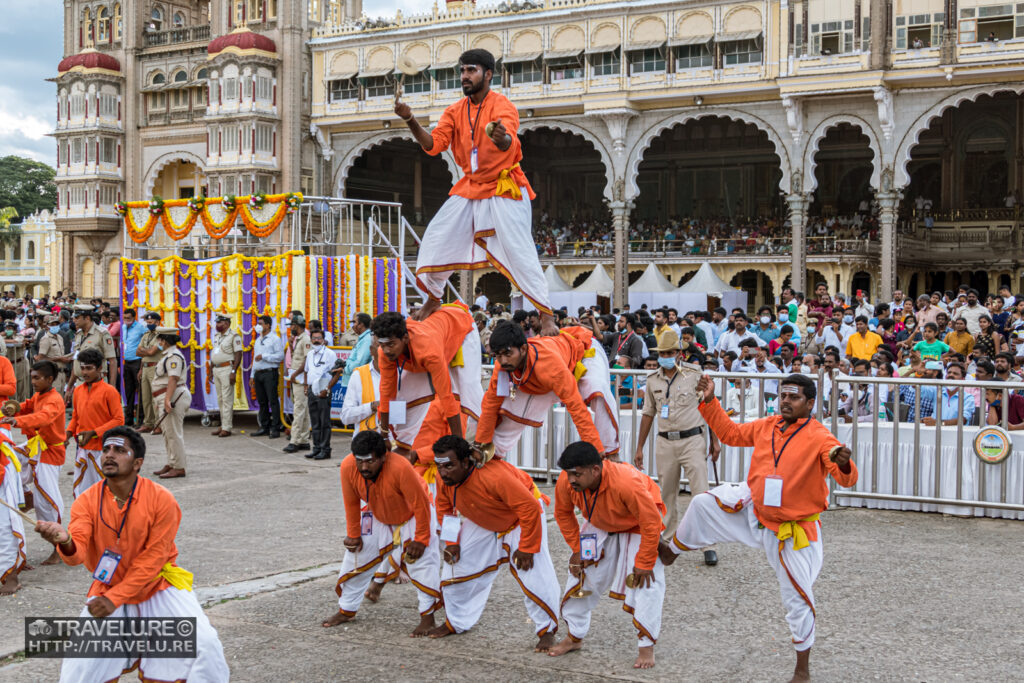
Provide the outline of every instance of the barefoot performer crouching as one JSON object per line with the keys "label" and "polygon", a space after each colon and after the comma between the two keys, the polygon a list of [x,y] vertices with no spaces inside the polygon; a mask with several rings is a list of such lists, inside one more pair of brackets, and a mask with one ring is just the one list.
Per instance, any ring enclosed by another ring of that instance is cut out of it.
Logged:
{"label": "barefoot performer crouching", "polygon": [[346,520],[345,555],[335,590],[338,596],[339,611],[321,624],[326,628],[353,620],[378,565],[389,557],[396,544],[404,546],[401,567],[418,591],[420,622],[411,634],[412,638],[424,636],[435,626],[434,611],[440,607],[438,538],[435,532],[434,510],[427,486],[406,458],[387,451],[383,437],[375,431],[362,431],[352,439],[352,453],[341,462],[340,473]]}
{"label": "barefoot performer crouching", "polygon": [[137,668],[140,679],[166,681],[227,681],[229,672],[219,638],[192,591],[192,574],[177,566],[175,539],[182,513],[170,491],[138,474],[143,464],[146,447],[143,438],[132,428],[120,426],[103,433],[101,464],[104,480],[83,491],[72,504],[67,531],[57,522],[39,521],[34,529],[46,540],[55,544],[63,562],[72,566],[84,564],[94,577],[81,617],[195,618],[196,657],[170,658],[131,657],[65,658],[61,672],[61,682],[88,683],[116,680],[121,674]]}
{"label": "barefoot performer crouching", "polygon": [[848,449],[811,415],[817,391],[813,380],[794,373],[780,383],[780,414],[741,424],[734,423],[715,398],[713,381],[703,375],[696,388],[704,395],[699,411],[724,445],[754,448],[745,485],[722,485],[693,498],[671,542],[661,548],[662,559],[669,565],[681,551],[700,549],[715,543],[738,542],[764,550],[778,580],[797,657],[793,681],[809,680],[809,654],[815,638],[815,609],[812,588],[822,566],[823,552],[819,514],[827,508],[828,494],[827,476],[831,475],[841,487],[850,487],[857,483],[858,473]]}
{"label": "barefoot performer crouching", "polygon": [[552,336],[559,334],[550,304],[549,288],[541,267],[532,233],[531,201],[534,194],[520,165],[523,150],[518,136],[519,112],[507,97],[489,89],[496,66],[494,56],[484,49],[472,49],[460,55],[459,68],[464,98],[449,106],[429,133],[416,119],[409,105],[397,100],[394,111],[407,125],[416,140],[427,154],[435,156],[449,149],[464,174],[450,192],[451,196],[428,224],[417,256],[416,285],[430,296],[416,317],[422,321],[439,308],[445,285],[454,270],[470,271],[481,267],[493,267],[506,276],[541,313],[542,334]]}
{"label": "barefoot performer crouching", "polygon": [[[26,448],[30,460],[22,465],[22,478],[27,490],[29,482],[34,488],[34,500],[37,519],[61,524],[63,516],[64,503],[59,488],[59,480],[61,469],[65,461],[65,402],[52,386],[59,372],[53,362],[44,360],[34,363],[31,369],[30,380],[35,393],[20,405],[17,411],[4,409],[4,417],[0,423],[16,427],[29,439]],[[56,547],[42,565],[58,565],[61,561]]]}
{"label": "barefoot performer crouching", "polygon": [[529,475],[503,460],[493,459],[478,469],[468,442],[457,436],[444,436],[433,445],[434,459],[443,484],[438,487],[437,514],[444,546],[441,583],[446,621],[431,631],[430,636],[436,638],[467,631],[477,623],[486,605],[491,588],[501,565],[506,563],[523,592],[526,609],[535,625],[538,638],[535,651],[547,651],[553,643],[558,624],[559,586],[548,548],[543,498]]}
{"label": "barefoot performer crouching", "polygon": [[[567,636],[548,651],[551,656],[558,656],[580,648],[590,626],[591,613],[604,593],[623,601],[623,610],[631,614],[638,632],[639,652],[633,668],[650,668],[654,666],[654,645],[659,635],[665,589],[664,568],[657,552],[665,510],[658,488],[652,479],[631,465],[604,459],[592,444],[580,441],[568,445],[557,462],[562,470],[556,485],[555,518],[566,541],[573,551],[569,561],[569,574],[562,604],[562,616],[567,624]],[[580,510],[585,519],[582,525],[577,520],[575,509]]]}

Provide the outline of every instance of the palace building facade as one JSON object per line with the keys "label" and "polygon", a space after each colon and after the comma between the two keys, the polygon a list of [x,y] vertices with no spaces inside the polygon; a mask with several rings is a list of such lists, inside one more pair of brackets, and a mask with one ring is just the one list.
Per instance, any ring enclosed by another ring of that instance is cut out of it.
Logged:
{"label": "palace building facade", "polygon": [[[650,261],[677,285],[708,260],[721,278],[750,291],[753,304],[772,301],[786,284],[805,291],[824,280],[835,291],[867,290],[872,300],[888,300],[894,288],[917,293],[968,282],[986,292],[1005,282],[1021,288],[1024,265],[1018,201],[1024,193],[1024,3],[961,0],[523,0],[438,2],[424,14],[367,19],[359,2],[264,0],[123,3],[66,1],[65,60],[58,78],[58,228],[74,238],[66,254],[68,272],[79,272],[77,259],[101,260],[100,273],[117,258],[120,228],[112,203],[120,199],[300,189],[308,193],[400,202],[414,228],[423,229],[460,173],[449,154],[427,157],[392,112],[397,85],[422,122],[435,124],[445,107],[462,97],[456,62],[466,48],[485,47],[499,60],[492,86],[519,107],[525,170],[539,196],[534,205],[542,261],[552,263],[569,283],[579,280],[599,263],[614,272],[616,302]],[[508,291],[499,273],[477,272],[492,299]],[[396,65],[404,55],[421,69],[417,76],[402,76]]]}

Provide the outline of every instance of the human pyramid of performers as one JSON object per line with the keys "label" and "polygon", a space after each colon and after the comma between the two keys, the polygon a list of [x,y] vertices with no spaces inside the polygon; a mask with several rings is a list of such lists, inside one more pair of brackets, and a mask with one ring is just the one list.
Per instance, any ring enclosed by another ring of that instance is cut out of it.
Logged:
{"label": "human pyramid of performers", "polygon": [[[631,463],[620,462],[616,403],[611,395],[608,359],[592,328],[557,328],[531,233],[531,189],[522,170],[516,106],[488,87],[496,63],[486,50],[470,50],[460,57],[463,99],[448,108],[433,131],[424,130],[406,104],[396,98],[395,111],[428,155],[450,150],[465,173],[426,230],[416,264],[417,282],[427,301],[410,317],[385,312],[372,320],[371,364],[359,369],[348,390],[359,392],[360,420],[339,471],[345,512],[345,552],[336,585],[338,609],[321,623],[327,628],[354,621],[364,601],[377,602],[388,582],[409,583],[418,596],[418,619],[411,636],[440,638],[469,631],[479,621],[498,571],[506,565],[519,586],[537,638],[535,650],[558,657],[583,648],[594,608],[604,594],[622,603],[638,633],[636,668],[652,668],[661,625],[667,568],[682,553],[732,541],[763,549],[776,574],[796,654],[795,681],[809,678],[809,653],[815,637],[814,582],[823,564],[820,513],[827,508],[829,474],[842,486],[853,486],[858,475],[849,450],[811,416],[816,387],[808,378],[794,374],[781,381],[779,415],[736,425],[716,400],[713,381],[679,357],[679,348],[659,348],[667,389],[658,419],[676,410],[696,410],[723,444],[754,448],[745,485],[722,485],[695,496],[677,528],[666,530],[664,520],[675,520],[653,479]],[[196,616],[200,655],[195,659],[134,661],[146,678],[227,680],[227,667],[218,637],[191,592],[191,575],[176,566],[174,539],[182,513],[168,490],[139,475],[146,444],[135,430],[106,424],[104,411],[83,409],[81,417],[95,442],[90,486],[78,491],[65,529],[52,468],[63,464],[64,402],[50,399],[51,371],[37,363],[31,375],[37,393],[22,404],[5,405],[0,437],[13,426],[45,445],[32,464],[39,534],[55,546],[53,560],[85,565],[95,577],[83,616]],[[496,363],[485,390],[482,383],[480,340],[467,307],[440,303],[450,273],[485,266],[502,271],[542,315],[540,334],[530,338],[510,320],[496,325],[488,342]],[[563,404],[581,438],[561,451],[553,500],[540,492],[530,476],[506,461],[527,426],[539,427],[555,402]],[[134,663],[76,659],[65,662],[63,680],[106,680]],[[563,583],[549,554],[546,512],[551,510],[571,554]],[[4,500],[19,499],[22,479],[5,458]],[[20,527],[21,520],[12,513],[8,524]],[[4,545],[4,563],[13,550]]]}

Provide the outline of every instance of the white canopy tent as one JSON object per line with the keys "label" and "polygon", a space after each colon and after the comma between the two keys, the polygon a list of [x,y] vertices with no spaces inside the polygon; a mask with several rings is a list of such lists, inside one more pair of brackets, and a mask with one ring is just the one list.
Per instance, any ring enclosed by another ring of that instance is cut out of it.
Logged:
{"label": "white canopy tent", "polygon": [[612,279],[601,264],[597,264],[587,278],[577,287],[572,290],[573,297],[571,308],[567,303],[567,310],[574,316],[580,306],[589,307],[598,304],[599,297],[607,299],[611,297],[614,286]]}
{"label": "white canopy tent", "polygon": [[554,265],[548,265],[544,272],[548,287],[551,304],[553,309],[564,308],[572,315],[576,315],[579,306],[588,307],[596,303],[596,294],[589,292],[574,290],[558,273]]}
{"label": "white canopy tent", "polygon": [[652,261],[639,279],[630,286],[628,290],[631,310],[638,310],[644,303],[651,309],[666,307],[676,308],[681,313],[687,310],[692,310],[696,304],[704,301],[698,296],[684,294],[665,277]]}
{"label": "white canopy tent", "polygon": [[713,270],[709,264],[705,262],[688,282],[679,288],[678,292],[690,295],[697,295],[703,297],[700,305],[692,307],[694,309],[709,310],[713,304],[707,299],[715,298],[720,300],[720,305],[728,310],[735,308],[747,309],[748,293],[730,285],[720,278]]}

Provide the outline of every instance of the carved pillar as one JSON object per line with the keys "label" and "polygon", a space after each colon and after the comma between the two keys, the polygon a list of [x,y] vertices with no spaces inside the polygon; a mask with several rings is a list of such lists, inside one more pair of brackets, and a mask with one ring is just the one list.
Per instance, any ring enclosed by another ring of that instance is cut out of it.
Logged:
{"label": "carved pillar", "polygon": [[897,237],[896,232],[897,210],[902,194],[899,190],[884,190],[877,193],[875,198],[879,206],[879,219],[881,235],[881,261],[880,300],[889,302],[892,298],[892,293],[896,286],[897,260]]}
{"label": "carved pillar", "polygon": [[796,291],[802,291],[807,293],[806,270],[806,248],[805,231],[807,212],[810,202],[809,196],[801,192],[791,193],[786,198],[792,230],[792,272],[790,286]]}
{"label": "carved pillar", "polygon": [[608,205],[611,210],[614,233],[614,273],[613,277],[614,287],[612,299],[612,306],[621,308],[628,303],[628,261],[629,215],[633,206],[632,201],[613,201]]}

